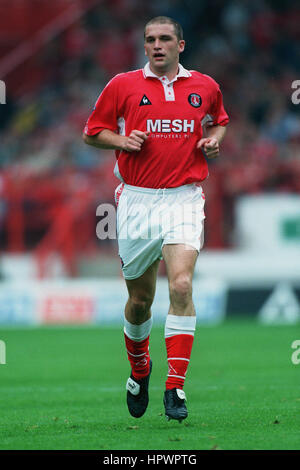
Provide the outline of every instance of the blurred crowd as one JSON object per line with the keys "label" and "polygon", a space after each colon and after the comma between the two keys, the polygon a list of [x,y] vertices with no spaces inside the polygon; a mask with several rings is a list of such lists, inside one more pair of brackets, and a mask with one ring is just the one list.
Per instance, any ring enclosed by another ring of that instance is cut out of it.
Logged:
{"label": "blurred crowd", "polygon": [[[100,245],[95,236],[96,206],[102,202],[113,202],[113,191],[118,182],[113,175],[114,157],[112,152],[95,149],[84,144],[81,138],[83,127],[99,94],[108,80],[117,73],[143,67],[145,63],[143,44],[143,26],[150,18],[160,15],[170,16],[182,24],[187,47],[180,61],[187,69],[195,69],[212,76],[221,86],[225,107],[230,117],[230,123],[218,161],[209,162],[211,176],[203,183],[207,198],[206,248],[230,247],[233,243],[234,215],[234,202],[239,195],[263,192],[300,192],[300,106],[292,103],[292,83],[300,77],[300,8],[296,1],[238,0],[153,0],[149,2],[137,0],[105,0],[99,2],[75,22],[35,53],[34,64],[29,72],[32,78],[10,92],[8,85],[7,105],[0,107],[0,246],[10,250],[35,249],[47,236],[62,207],[73,211],[69,227],[81,221],[82,233],[76,233],[76,243],[82,242],[76,249],[94,248]],[[25,237],[16,236],[16,230],[22,225]],[[17,207],[20,218],[19,222],[12,217]],[[73,207],[82,207],[82,213]]]}

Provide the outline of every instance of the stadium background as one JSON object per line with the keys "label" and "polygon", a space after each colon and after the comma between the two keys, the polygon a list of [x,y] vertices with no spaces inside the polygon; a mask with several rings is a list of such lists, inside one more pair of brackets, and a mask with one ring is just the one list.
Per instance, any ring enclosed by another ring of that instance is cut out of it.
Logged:
{"label": "stadium background", "polygon": [[[290,399],[291,407],[285,402],[277,408],[269,403],[268,420],[277,424],[284,409],[291,411],[284,437],[265,444],[239,430],[240,441],[221,442],[222,448],[271,448],[300,448],[290,422],[297,428],[295,380],[296,366],[291,364],[291,343],[299,337],[300,257],[300,105],[292,101],[293,82],[300,79],[300,10],[297,1],[236,0],[154,0],[150,2],[134,0],[1,0],[0,78],[6,85],[6,103],[0,105],[0,339],[5,341],[7,364],[0,367],[4,398],[3,418],[12,434],[4,432],[1,448],[74,448],[98,448],[99,441],[78,439],[75,416],[79,409],[68,409],[73,398],[84,394],[97,404],[100,371],[104,371],[106,379],[104,390],[109,391],[113,407],[119,406],[118,383],[112,382],[111,371],[126,379],[127,367],[120,335],[126,291],[121,275],[116,240],[99,240],[96,235],[97,207],[103,203],[113,203],[114,190],[119,181],[113,176],[114,152],[95,149],[84,144],[81,137],[84,125],[102,88],[113,75],[144,66],[143,29],[146,20],[158,15],[171,16],[182,24],[187,47],[181,58],[182,65],[210,75],[221,85],[226,109],[231,119],[219,159],[209,162],[210,176],[203,185],[206,196],[205,246],[196,269],[194,295],[199,324],[215,326],[201,334],[201,346],[195,346],[194,359],[209,377],[204,384],[211,393],[222,368],[230,370],[238,363],[237,374],[226,381],[215,410],[219,418],[223,412],[223,399],[249,387],[257,395],[244,397],[237,420],[252,425],[267,402],[265,391],[253,388],[254,383],[272,384],[269,391],[277,402]],[[101,448],[144,448],[137,435],[128,437],[128,431],[116,438],[113,418],[106,426],[106,435]],[[153,314],[156,325],[162,325],[168,308],[165,269],[162,261]],[[202,448],[194,439],[193,429],[185,428],[189,442],[180,437],[164,441],[161,436],[147,448]],[[99,350],[111,340],[116,346],[115,366],[97,360]],[[252,400],[261,399],[261,404],[249,419],[242,412]],[[79,407],[83,417],[98,414],[87,399]],[[127,414],[124,407],[119,409],[122,430],[136,430],[136,425],[126,428]],[[154,329],[153,340],[158,357],[164,353]],[[22,425],[9,411],[9,403],[22,414]],[[218,448],[208,435],[204,448]],[[262,436],[272,435],[270,429],[261,426]],[[56,400],[62,399],[63,407],[54,411]],[[233,393],[228,388],[228,383],[239,384]],[[72,434],[73,444],[60,439]],[[46,404],[52,407],[46,424]],[[278,382],[286,384],[284,398]],[[249,366],[239,361],[248,355]],[[260,378],[249,378],[256,369]],[[36,407],[31,408],[31,395],[36,401]],[[201,419],[205,420],[206,411],[201,409]],[[59,330],[44,327],[60,325]],[[266,324],[277,325],[270,331]],[[105,330],[117,322],[117,328]],[[75,396],[68,395],[68,385]]]}
{"label": "stadium background", "polygon": [[[139,2],[131,0],[99,1],[54,0],[50,3],[37,0],[2,0],[0,6],[5,23],[1,26],[0,45],[0,76],[6,85],[6,104],[0,107],[1,144],[0,153],[0,245],[2,256],[0,271],[2,282],[10,281],[12,295],[8,296],[7,283],[0,295],[2,322],[25,321],[36,295],[27,296],[20,286],[21,280],[58,279],[57,296],[45,296],[42,316],[54,314],[52,322],[85,321],[99,316],[98,300],[86,296],[74,298],[71,290],[66,299],[61,298],[59,286],[62,280],[84,280],[121,277],[116,240],[99,240],[95,234],[95,228],[100,219],[95,214],[100,203],[113,203],[114,189],[119,181],[113,176],[114,156],[112,152],[90,148],[82,142],[81,135],[84,124],[102,88],[111,77],[120,72],[141,67],[145,62],[142,37],[144,23],[152,17],[163,13],[182,22],[187,46],[180,60],[187,68],[194,68],[212,76],[221,84],[225,105],[231,119],[220,159],[209,162],[211,176],[203,185],[206,195],[205,247],[198,265],[199,278],[217,279],[229,293],[226,297],[227,313],[257,313],[272,290],[282,281],[287,281],[285,300],[299,294],[300,265],[297,261],[300,243],[300,106],[292,103],[292,83],[300,77],[299,19],[300,13],[297,2],[263,1],[167,1]],[[14,292],[13,282],[18,282],[18,292]],[[162,262],[159,274],[166,275]]]}

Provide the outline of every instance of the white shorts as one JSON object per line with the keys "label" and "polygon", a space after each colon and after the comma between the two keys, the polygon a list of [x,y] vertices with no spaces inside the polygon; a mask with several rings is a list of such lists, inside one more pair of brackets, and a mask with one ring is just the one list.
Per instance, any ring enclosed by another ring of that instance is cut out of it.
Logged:
{"label": "white shorts", "polygon": [[155,260],[162,259],[162,247],[167,244],[185,244],[187,249],[193,249],[199,252],[203,245],[204,239],[204,221],[205,217],[204,210],[205,197],[201,186],[196,183],[175,188],[157,189],[136,187],[122,183],[115,189],[115,198],[117,206],[117,233],[120,258],[125,279],[134,279],[141,276]]}

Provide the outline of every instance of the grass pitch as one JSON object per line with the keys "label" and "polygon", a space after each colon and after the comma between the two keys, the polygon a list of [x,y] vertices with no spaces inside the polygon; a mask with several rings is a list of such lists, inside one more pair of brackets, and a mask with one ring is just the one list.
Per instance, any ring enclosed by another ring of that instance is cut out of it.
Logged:
{"label": "grass pitch", "polygon": [[185,387],[189,417],[181,424],[174,421],[166,422],[162,402],[167,366],[162,327],[154,327],[151,336],[150,354],[153,360],[153,370],[150,383],[150,402],[146,414],[138,420],[127,414],[125,385],[130,368],[125,353],[122,327],[109,328],[105,327],[10,329],[0,330],[0,339],[6,342],[7,365],[0,365],[0,448],[14,450],[32,449],[52,450],[56,449],[143,450],[262,449],[300,449],[300,365],[294,365],[291,360],[293,340],[300,339],[300,326],[260,326],[254,320],[228,320],[221,326],[197,329]]}

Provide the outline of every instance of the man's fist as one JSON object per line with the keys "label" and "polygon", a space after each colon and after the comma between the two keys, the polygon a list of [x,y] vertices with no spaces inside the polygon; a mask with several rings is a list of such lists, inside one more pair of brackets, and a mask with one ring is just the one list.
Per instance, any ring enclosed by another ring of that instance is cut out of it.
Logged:
{"label": "man's fist", "polygon": [[206,154],[207,158],[215,158],[219,156],[219,144],[217,139],[208,137],[209,138],[203,138],[198,141],[197,145],[197,149],[203,149]]}
{"label": "man's fist", "polygon": [[128,152],[140,151],[144,142],[148,137],[150,134],[149,130],[144,132],[139,130],[133,130],[128,137],[127,136],[125,142],[124,146],[124,150]]}

